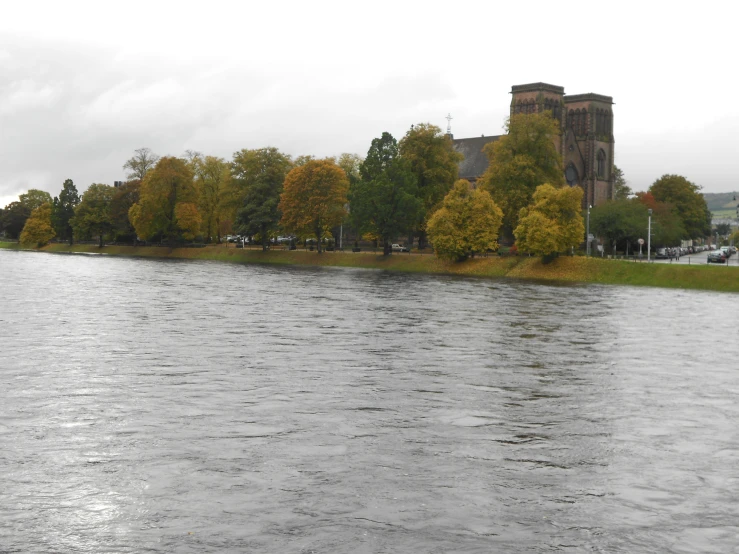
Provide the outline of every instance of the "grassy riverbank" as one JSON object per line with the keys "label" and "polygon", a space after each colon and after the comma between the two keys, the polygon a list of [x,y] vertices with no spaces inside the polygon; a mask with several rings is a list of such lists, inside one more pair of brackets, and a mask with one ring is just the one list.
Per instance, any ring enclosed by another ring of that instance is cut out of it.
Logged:
{"label": "grassy riverbank", "polygon": [[[320,255],[315,252],[275,250],[264,253],[260,250],[240,249],[225,245],[200,248],[182,248],[107,246],[102,248],[92,245],[76,245],[52,244],[38,250],[44,252],[67,253],[89,253],[141,257],[212,260],[241,263],[369,268],[401,272],[458,275],[494,278],[513,278],[534,280],[645,286],[739,292],[739,269],[704,264],[700,265],[652,264],[578,257],[561,257],[546,265],[539,258],[494,256],[473,259],[460,263],[442,261],[432,255],[396,254],[386,257],[372,253],[327,252]],[[21,249],[18,244],[0,242],[0,248]]]}

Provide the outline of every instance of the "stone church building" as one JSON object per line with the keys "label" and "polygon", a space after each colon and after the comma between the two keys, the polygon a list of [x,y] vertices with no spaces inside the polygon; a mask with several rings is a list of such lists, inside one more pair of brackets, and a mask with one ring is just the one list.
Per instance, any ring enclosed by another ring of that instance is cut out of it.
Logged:
{"label": "stone church building", "polygon": [[[559,123],[560,133],[555,139],[556,146],[562,157],[565,179],[570,186],[579,186],[584,189],[583,209],[589,204],[594,206],[614,197],[614,150],[612,97],[591,93],[565,96],[564,87],[541,83],[522,85],[514,85],[511,91],[512,97],[509,114],[550,112]],[[454,149],[465,157],[459,167],[459,177],[474,182],[483,174],[488,165],[488,158],[482,151],[484,146],[499,139],[500,136],[480,137],[453,140]]]}

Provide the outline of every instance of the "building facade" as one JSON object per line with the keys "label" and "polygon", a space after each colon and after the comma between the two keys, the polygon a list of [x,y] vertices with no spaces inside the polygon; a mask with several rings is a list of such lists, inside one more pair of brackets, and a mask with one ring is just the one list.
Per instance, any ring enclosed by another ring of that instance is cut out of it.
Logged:
{"label": "building facade", "polygon": [[[583,207],[598,205],[614,197],[614,148],[612,98],[594,93],[566,95],[563,87],[542,83],[532,83],[512,86],[511,95],[510,114],[549,112],[558,123],[560,132],[555,139],[555,145],[562,158],[565,180],[571,186],[580,186],[584,190]],[[481,149],[486,145],[497,140],[500,136],[481,137],[463,139],[453,139],[454,148],[465,157],[460,163],[459,177],[475,182],[488,167],[488,159]]]}

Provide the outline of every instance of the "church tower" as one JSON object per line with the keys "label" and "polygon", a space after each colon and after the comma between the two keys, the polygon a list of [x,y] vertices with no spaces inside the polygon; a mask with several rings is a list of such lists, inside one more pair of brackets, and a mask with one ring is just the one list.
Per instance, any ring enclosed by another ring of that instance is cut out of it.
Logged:
{"label": "church tower", "polygon": [[[556,148],[563,160],[563,170],[566,181],[570,186],[579,186],[584,190],[582,208],[599,205],[614,197],[614,170],[613,98],[593,93],[573,95],[566,95],[563,87],[540,82],[513,86],[511,92],[510,115],[522,113],[540,113],[549,112],[558,123],[559,133],[554,139]],[[455,150],[464,157],[459,166],[459,177],[474,183],[484,174],[489,162],[483,150],[485,146],[501,138],[500,136],[485,136],[460,139],[454,139],[447,128]]]}
{"label": "church tower", "polygon": [[563,130],[562,141],[563,149],[562,154],[564,165],[566,182],[572,186],[576,184],[584,188],[583,208],[589,205],[596,206],[614,197],[614,155],[613,116],[612,109],[613,101],[611,97],[592,93],[587,94],[569,95],[564,98],[566,113],[562,116]]}
{"label": "church tower", "polygon": [[613,198],[614,182],[613,169],[614,151],[612,97],[592,93],[575,95],[565,95],[563,87],[544,83],[533,83],[522,85],[513,85],[511,92],[512,96],[510,114],[525,113],[542,113],[548,110],[557,121],[560,129],[560,134],[555,140],[555,145],[563,160],[566,181],[571,186],[577,185],[584,189],[583,206],[600,204]]}
{"label": "church tower", "polygon": [[560,136],[555,139],[555,146],[564,159],[562,147],[563,123],[564,101],[564,87],[539,82],[522,85],[514,85],[511,90],[512,98],[510,108],[510,115],[522,113],[543,113],[548,110],[558,122],[560,129]]}

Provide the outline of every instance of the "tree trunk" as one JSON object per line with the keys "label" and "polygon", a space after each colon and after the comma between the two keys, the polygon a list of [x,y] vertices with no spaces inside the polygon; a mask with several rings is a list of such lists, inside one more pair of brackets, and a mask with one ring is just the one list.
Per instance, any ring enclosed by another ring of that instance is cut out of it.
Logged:
{"label": "tree trunk", "polygon": [[383,242],[383,255],[386,256],[390,255],[392,251],[391,246],[389,240],[385,239]]}
{"label": "tree trunk", "polygon": [[322,240],[321,229],[319,225],[317,225],[315,231],[316,231],[317,243],[317,250],[318,254],[322,254]]}
{"label": "tree trunk", "polygon": [[418,246],[419,250],[421,250],[426,247],[426,235],[425,231],[419,231]]}
{"label": "tree trunk", "polygon": [[261,231],[260,232],[262,240],[262,244],[263,252],[267,252],[267,242],[268,238],[267,237],[266,226],[267,225],[263,224],[260,227]]}
{"label": "tree trunk", "polygon": [[104,234],[100,233],[99,238],[99,248],[102,248],[103,246],[103,235]]}

